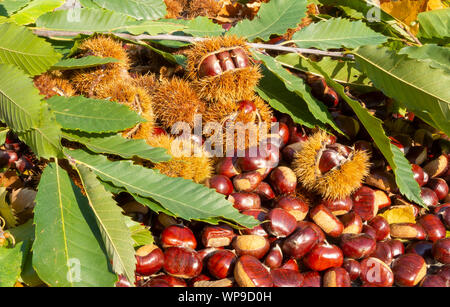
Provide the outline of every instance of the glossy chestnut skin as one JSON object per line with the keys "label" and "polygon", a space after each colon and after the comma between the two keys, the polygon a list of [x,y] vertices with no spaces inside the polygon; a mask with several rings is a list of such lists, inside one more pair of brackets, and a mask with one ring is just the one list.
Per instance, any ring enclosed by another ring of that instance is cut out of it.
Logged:
{"label": "glossy chestnut skin", "polygon": [[235,192],[237,193],[232,193],[228,198],[229,201],[233,203],[233,207],[234,207],[240,211],[255,209],[259,209],[261,206],[261,200],[259,196],[257,194],[249,192]]}
{"label": "glossy chestnut skin", "polygon": [[301,199],[292,195],[283,195],[275,200],[273,205],[277,208],[281,208],[285,210],[291,214],[298,221],[302,221],[306,216],[308,212],[309,208],[308,204],[306,203]]}
{"label": "glossy chestnut skin", "polygon": [[377,242],[376,247],[374,251],[370,256],[371,257],[377,258],[381,260],[388,265],[390,265],[394,259],[391,247],[389,243],[385,241],[380,241],[382,242]]}
{"label": "glossy chestnut skin", "polygon": [[202,262],[196,251],[188,248],[182,247],[170,247],[165,250],[164,255],[165,258],[164,269],[167,273],[175,277],[184,278],[193,278],[197,276],[201,273],[203,266]]}
{"label": "glossy chestnut skin", "polygon": [[427,185],[427,186],[435,192],[439,200],[442,200],[448,195],[449,191],[449,187],[447,183],[444,179],[440,178],[433,178],[431,179],[430,179]]}
{"label": "glossy chestnut skin", "polygon": [[378,208],[375,199],[375,191],[367,186],[363,186],[354,192],[352,196],[353,202],[353,211],[361,217],[363,221],[368,221],[375,217],[378,211]]}
{"label": "glossy chestnut skin", "polygon": [[441,221],[436,215],[431,214],[427,214],[419,218],[418,222],[424,229],[427,235],[428,240],[434,242],[442,238],[445,238],[446,234],[446,229],[442,222]]}
{"label": "glossy chestnut skin", "polygon": [[199,69],[199,73],[200,77],[214,76],[219,75],[223,73],[220,63],[216,56],[217,55],[212,54],[205,58],[201,63]]}
{"label": "glossy chestnut skin", "polygon": [[302,287],[321,287],[322,282],[322,278],[320,274],[316,271],[310,271],[308,272],[302,273],[303,279],[304,277],[304,282]]}
{"label": "glossy chestnut skin", "polygon": [[415,286],[424,278],[426,274],[427,268],[425,261],[422,257],[416,254],[412,253],[408,253],[400,256],[393,262],[392,266],[392,270],[394,274],[395,284],[399,286],[411,287]]}
{"label": "glossy chestnut skin", "polygon": [[338,237],[342,234],[344,227],[340,220],[336,218],[328,208],[322,204],[314,206],[310,211],[310,217],[324,232],[333,237]]}
{"label": "glossy chestnut skin", "polygon": [[325,206],[331,211],[333,215],[337,216],[346,214],[351,210],[353,206],[353,202],[351,198],[347,197],[348,198],[333,200],[323,200],[322,203]]}
{"label": "glossy chestnut skin", "polygon": [[281,249],[280,244],[274,244],[270,249],[265,258],[264,263],[265,265],[271,269],[275,269],[281,267],[281,266],[283,262],[283,253]]}
{"label": "glossy chestnut skin", "polygon": [[195,237],[192,231],[188,227],[181,225],[172,225],[165,228],[160,237],[161,244],[163,248],[174,246],[179,247],[185,247],[193,249],[197,248],[197,242]]}
{"label": "glossy chestnut skin", "polygon": [[361,271],[361,267],[359,262],[354,259],[349,258],[345,258],[342,266],[348,273],[351,281],[354,281],[360,277]]}
{"label": "glossy chestnut skin", "polygon": [[283,209],[279,208],[275,208],[270,210],[267,216],[268,221],[265,225],[269,233],[276,237],[281,237],[281,238],[289,236],[297,227],[297,222],[294,216],[287,211]]}
{"label": "glossy chestnut skin", "polygon": [[222,157],[216,165],[216,172],[218,175],[222,175],[231,178],[241,173],[241,171],[237,168],[236,163],[236,158],[232,157]]}
{"label": "glossy chestnut skin", "polygon": [[394,284],[395,276],[393,272],[390,267],[381,260],[373,257],[369,257],[361,261],[360,266],[361,264],[361,273],[360,277],[363,283],[373,286],[390,287]]}
{"label": "glossy chestnut skin", "polygon": [[436,260],[441,263],[446,264],[450,264],[450,238],[444,238],[436,241],[433,245],[432,249],[432,253],[435,259]]}
{"label": "glossy chestnut skin", "polygon": [[230,245],[232,241],[235,236],[235,234],[232,228],[226,225],[208,225],[204,227],[201,235],[201,239],[204,247],[221,247]]}
{"label": "glossy chestnut skin", "polygon": [[443,265],[435,274],[443,278],[446,282],[449,287],[450,285],[450,266],[448,263],[447,265]]}
{"label": "glossy chestnut skin", "polygon": [[273,286],[276,287],[302,287],[304,282],[304,278],[300,272],[293,270],[278,268],[276,269],[271,270],[271,274],[273,282]]}
{"label": "glossy chestnut skin", "polygon": [[391,230],[390,235],[395,238],[408,239],[413,239],[422,240],[426,239],[426,233],[422,226],[420,224],[408,223],[395,223],[390,225]]}
{"label": "glossy chestnut skin", "polygon": [[250,255],[258,259],[263,258],[267,253],[270,247],[269,241],[264,237],[256,235],[241,235],[236,237],[233,241],[232,245],[236,252],[238,256],[246,255]]}
{"label": "glossy chestnut skin", "polygon": [[342,235],[340,245],[339,245],[345,257],[356,259],[360,259],[368,256],[374,252],[376,247],[376,241],[370,236],[366,234],[362,233],[363,234],[346,234]]}
{"label": "glossy chestnut skin", "polygon": [[221,67],[223,71],[225,71],[232,70],[236,68],[232,59],[229,52],[227,51],[222,51],[224,52],[217,53],[216,56],[219,61]]}
{"label": "glossy chestnut skin", "polygon": [[448,208],[444,208],[440,214],[442,221],[445,226],[447,230],[450,230],[450,207],[446,207]]}
{"label": "glossy chestnut skin", "polygon": [[163,274],[152,278],[149,283],[146,284],[146,286],[151,287],[167,287],[165,284],[166,282],[169,287],[187,287],[187,286],[186,282],[182,279],[172,276]]}
{"label": "glossy chestnut skin", "polygon": [[323,286],[326,287],[351,287],[351,281],[349,273],[343,268],[342,267],[339,267],[335,268],[331,268],[327,270],[324,274],[323,279]]}
{"label": "glossy chestnut skin", "polygon": [[422,187],[421,190],[421,197],[423,201],[428,207],[432,207],[436,206],[439,202],[439,201],[438,197],[434,191],[427,187]]}
{"label": "glossy chestnut skin", "polygon": [[206,185],[207,187],[215,189],[218,193],[228,196],[229,195],[233,192],[233,184],[229,178],[223,175],[214,175],[214,176],[208,179],[207,178]]}
{"label": "glossy chestnut skin", "polygon": [[343,260],[343,254],[339,247],[335,245],[329,245],[322,243],[320,243],[313,248],[303,259],[306,266],[313,270],[318,271],[323,271],[332,267],[338,267],[342,266]]}
{"label": "glossy chestnut skin", "polygon": [[236,68],[244,68],[248,66],[249,66],[249,59],[245,51],[241,48],[237,48],[230,51],[230,55]]}
{"label": "glossy chestnut skin", "polygon": [[243,255],[237,260],[234,270],[234,277],[238,285],[242,287],[273,287],[273,282],[271,274],[269,272],[258,259],[252,256],[248,255]]}
{"label": "glossy chestnut skin", "polygon": [[437,275],[428,275],[421,281],[420,286],[421,287],[447,287],[447,284],[445,280],[441,276]]}
{"label": "glossy chestnut skin", "polygon": [[375,240],[376,240],[376,232],[375,228],[367,224],[364,224],[363,226],[362,233],[368,234],[370,236]]}
{"label": "glossy chestnut skin", "polygon": [[138,249],[135,256],[136,260],[136,273],[145,276],[149,276],[159,271],[163,267],[164,261],[164,255],[161,249],[152,243],[151,245],[146,245]]}
{"label": "glossy chestnut skin", "polygon": [[305,227],[303,228],[298,228],[289,236],[283,241],[282,249],[285,254],[292,257],[299,259],[305,255],[318,243],[319,237],[318,232],[311,227]]}
{"label": "glossy chestnut skin", "polygon": [[416,164],[412,164],[411,167],[414,177],[414,178],[419,185],[421,187],[427,184],[427,176],[426,176],[424,171],[423,170],[420,166]]}
{"label": "glossy chestnut skin", "polygon": [[319,162],[318,167],[322,175],[328,172],[341,164],[343,159],[342,159],[337,151],[329,149],[325,149],[319,159]]}
{"label": "glossy chestnut skin", "polygon": [[[253,216],[256,219],[261,222],[265,221],[267,218],[267,213],[266,209],[251,209],[253,210],[248,210],[242,211],[242,214]],[[242,230],[241,233],[247,235],[257,235],[265,237],[268,237],[269,235],[263,226],[263,224],[260,224],[251,229],[245,228],[247,229]]]}
{"label": "glossy chestnut skin", "polygon": [[383,217],[381,216],[377,216],[375,217],[369,221],[369,225],[373,227],[376,231],[376,239],[377,241],[381,241],[385,239],[389,236],[390,232],[390,227],[388,221]]}
{"label": "glossy chestnut skin", "polygon": [[413,242],[406,247],[406,253],[413,253],[417,254],[423,258],[428,262],[429,259],[433,257],[432,255],[432,251],[433,243],[428,241],[415,241],[417,242]]}
{"label": "glossy chestnut skin", "polygon": [[209,273],[214,277],[218,279],[222,279],[231,276],[233,271],[236,259],[236,255],[232,251],[228,250],[219,250],[210,256],[207,261],[206,265]]}
{"label": "glossy chestnut skin", "polygon": [[363,222],[360,216],[354,212],[350,212],[340,217],[341,222],[343,223],[344,227],[342,234],[347,234],[352,233],[354,234],[361,233],[363,228]]}
{"label": "glossy chestnut skin", "polygon": [[283,166],[275,167],[270,174],[269,178],[272,186],[275,192],[276,193],[281,195],[294,193],[297,185],[297,178],[293,170],[287,167]]}
{"label": "glossy chestnut skin", "polygon": [[282,152],[283,160],[289,163],[291,163],[294,158],[296,153],[301,150],[301,149],[303,146],[302,142],[296,142],[285,146],[282,150]]}
{"label": "glossy chestnut skin", "polygon": [[255,193],[260,197],[262,201],[268,201],[274,199],[276,196],[273,190],[269,184],[264,181],[263,181],[255,188],[256,189],[252,192]]}
{"label": "glossy chestnut skin", "polygon": [[286,269],[297,271],[299,271],[299,269],[297,261],[295,258],[289,258],[289,259],[285,261],[281,267],[281,268]]}
{"label": "glossy chestnut skin", "polygon": [[405,250],[403,243],[401,241],[393,239],[385,241],[390,245],[391,248],[392,256],[395,258],[403,254],[404,254]]}
{"label": "glossy chestnut skin", "polygon": [[256,189],[256,187],[260,184],[263,179],[263,175],[257,170],[253,171],[247,172],[246,173],[242,173],[238,175],[233,178],[233,184],[237,192],[251,192]]}
{"label": "glossy chestnut skin", "polygon": [[290,138],[289,129],[288,125],[282,122],[279,122],[278,125],[278,133],[281,138],[281,141],[280,148],[282,148],[288,144]]}
{"label": "glossy chestnut skin", "polygon": [[131,287],[131,284],[130,283],[125,276],[121,275],[118,275],[118,280],[115,284],[115,287]]}
{"label": "glossy chestnut skin", "polygon": [[299,221],[297,224],[297,229],[303,229],[307,227],[311,227],[316,233],[318,237],[317,243],[321,243],[325,241],[326,237],[324,232],[323,231],[319,226],[312,222],[306,221]]}

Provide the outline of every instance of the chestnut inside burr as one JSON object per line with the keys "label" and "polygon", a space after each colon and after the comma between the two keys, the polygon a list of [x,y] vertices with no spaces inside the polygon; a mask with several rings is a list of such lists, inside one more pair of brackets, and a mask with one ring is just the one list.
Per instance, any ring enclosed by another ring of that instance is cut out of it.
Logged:
{"label": "chestnut inside burr", "polygon": [[199,65],[199,71],[200,77],[215,76],[223,74],[224,72],[246,67],[249,66],[249,59],[247,53],[241,48],[234,48],[236,49],[225,50],[221,50],[217,52],[210,54],[204,58],[202,60]]}
{"label": "chestnut inside burr", "polygon": [[347,146],[337,143],[332,144],[328,144],[323,148],[321,150],[318,155],[317,162],[316,162],[321,173],[324,174],[334,169],[338,168],[343,164],[352,158],[353,149]]}

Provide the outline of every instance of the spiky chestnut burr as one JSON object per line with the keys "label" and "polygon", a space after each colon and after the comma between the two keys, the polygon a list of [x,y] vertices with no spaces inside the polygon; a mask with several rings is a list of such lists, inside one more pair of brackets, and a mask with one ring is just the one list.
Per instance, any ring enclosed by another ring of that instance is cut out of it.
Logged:
{"label": "spiky chestnut burr", "polygon": [[74,95],[75,92],[72,86],[67,79],[65,79],[60,73],[53,71],[55,72],[48,72],[34,78],[34,83],[35,87],[39,90],[40,94],[45,96],[45,100],[57,95],[60,96],[65,96],[69,97]]}
{"label": "spiky chestnut burr", "polygon": [[205,103],[200,99],[195,91],[187,81],[177,78],[173,78],[169,80],[163,80],[153,94],[153,101],[154,111],[156,116],[165,128],[169,131],[174,124],[178,122],[187,122],[193,129],[194,125],[194,116],[197,114],[203,114],[205,111]]}
{"label": "spiky chestnut burr", "polygon": [[370,166],[369,159],[369,155],[364,151],[354,149],[350,147],[339,144],[330,144],[330,139],[326,132],[320,131],[311,136],[304,142],[301,150],[296,153],[292,165],[300,183],[308,190],[315,192],[327,199],[341,199],[347,197],[360,186],[364,177],[368,175]]}
{"label": "spiky chestnut burr", "polygon": [[230,99],[235,101],[241,100],[253,93],[253,89],[261,77],[259,67],[251,62],[247,45],[244,39],[233,36],[221,36],[212,38],[199,42],[195,43],[191,49],[187,51],[187,68],[189,76],[200,96],[209,101],[214,101]]}

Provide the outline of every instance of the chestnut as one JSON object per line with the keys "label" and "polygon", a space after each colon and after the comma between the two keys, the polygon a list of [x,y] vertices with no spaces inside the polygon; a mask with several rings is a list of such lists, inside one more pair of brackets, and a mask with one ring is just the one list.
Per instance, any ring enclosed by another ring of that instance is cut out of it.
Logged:
{"label": "chestnut", "polygon": [[283,252],[288,255],[295,258],[300,259],[305,255],[318,243],[319,237],[318,232],[311,227],[306,227],[302,228],[298,228],[289,236],[284,240],[282,247]]}
{"label": "chestnut", "polygon": [[235,236],[235,234],[232,228],[226,225],[208,225],[204,227],[202,232],[201,237],[202,242],[205,247],[221,247],[230,245],[232,241]]}
{"label": "chestnut", "polygon": [[244,68],[248,66],[249,66],[249,59],[245,51],[241,48],[237,48],[230,51],[230,55],[236,68]]}
{"label": "chestnut", "polygon": [[424,240],[426,237],[426,233],[422,226],[420,224],[408,223],[395,223],[390,225],[391,230],[390,232],[391,236],[395,238],[408,239],[413,239]]}
{"label": "chestnut", "polygon": [[308,139],[308,136],[303,128],[299,125],[291,125],[289,130],[290,134],[289,144],[300,143]]}
{"label": "chestnut", "polygon": [[338,267],[342,266],[343,262],[343,254],[339,247],[335,245],[320,243],[313,248],[303,259],[306,266],[313,270],[318,271],[323,271],[328,269],[332,267]]}
{"label": "chestnut", "polygon": [[255,209],[259,209],[261,206],[261,200],[259,196],[257,194],[249,192],[236,192],[229,195],[228,200],[233,203],[233,207],[234,207],[240,211]]}
{"label": "chestnut", "polygon": [[364,224],[362,229],[362,233],[368,234],[370,236],[375,240],[376,240],[376,232],[375,228],[367,224]]}
{"label": "chestnut", "polygon": [[309,227],[313,229],[316,233],[318,237],[317,243],[319,243],[324,242],[326,238],[325,235],[325,234],[319,226],[312,222],[306,221],[299,221],[297,224],[297,229],[303,229],[307,227]]}
{"label": "chestnut", "polygon": [[431,207],[432,207],[436,206],[439,202],[439,201],[438,197],[434,191],[427,187],[422,187],[421,190],[421,197],[426,206]]}
{"label": "chestnut", "polygon": [[383,217],[381,216],[377,216],[375,217],[369,221],[369,225],[373,227],[376,231],[376,239],[377,241],[381,241],[385,239],[389,236],[390,232],[390,227],[388,221]]}
{"label": "chestnut", "polygon": [[411,167],[414,177],[414,178],[419,185],[421,187],[427,184],[427,177],[425,173],[422,168],[418,165],[416,164],[412,164]]}
{"label": "chestnut", "polygon": [[420,256],[416,254],[412,253],[400,255],[393,263],[392,266],[392,270],[394,274],[395,283],[399,286],[411,287],[415,286],[425,277],[427,270],[427,266],[424,259]]}
{"label": "chestnut", "polygon": [[225,71],[232,70],[236,68],[232,59],[229,52],[227,51],[223,51],[221,52],[216,54],[216,56],[219,61],[221,67],[223,71]]}
{"label": "chestnut", "polygon": [[302,273],[303,279],[304,277],[304,282],[302,287],[321,287],[322,282],[322,278],[320,274],[316,271],[310,271],[308,272]]}
{"label": "chestnut", "polygon": [[384,191],[380,190],[374,190],[375,192],[375,199],[376,207],[380,210],[390,206],[391,204],[391,199]]}
{"label": "chestnut", "polygon": [[436,274],[437,275],[443,278],[446,282],[449,287],[450,285],[450,265],[448,264],[440,267]]}
{"label": "chestnut", "polygon": [[337,216],[339,215],[343,215],[347,213],[351,210],[353,206],[353,202],[351,198],[347,197],[348,198],[333,200],[323,200],[322,203],[325,206],[331,211],[333,215]]}
{"label": "chestnut", "polygon": [[304,282],[304,278],[302,274],[297,271],[293,270],[286,269],[280,268],[275,269],[271,270],[271,274],[273,282],[273,286],[276,287],[302,287]]}
{"label": "chestnut", "polygon": [[392,256],[395,258],[403,254],[404,254],[405,250],[403,243],[401,241],[393,239],[385,241],[390,245],[391,248]]}
{"label": "chestnut", "polygon": [[281,148],[288,144],[290,137],[289,132],[289,128],[285,123],[281,122],[279,122],[278,125],[278,133],[281,139],[280,149]]}
{"label": "chestnut", "polygon": [[434,242],[442,238],[445,238],[446,234],[446,229],[442,222],[441,221],[436,215],[430,214],[426,214],[418,219],[418,223],[423,227],[427,235],[428,240]]}
{"label": "chestnut", "polygon": [[363,221],[367,221],[375,217],[378,211],[377,205],[375,201],[375,191],[367,186],[362,186],[352,195],[353,201],[353,211],[361,217]]}
{"label": "chestnut", "polygon": [[251,192],[256,189],[256,187],[260,184],[263,179],[263,175],[262,175],[260,170],[254,170],[256,171],[245,172],[247,173],[242,173],[238,175],[233,178],[233,184],[235,188],[238,192]]}
{"label": "chestnut", "polygon": [[233,184],[229,178],[223,175],[214,175],[214,176],[208,179],[207,180],[205,184],[207,187],[215,189],[217,193],[219,193],[227,196],[230,195],[233,191]]}
{"label": "chestnut", "polygon": [[448,194],[449,193],[449,189],[448,185],[444,179],[440,178],[433,178],[431,179],[430,179],[427,185],[427,186],[435,192],[439,200],[443,200]]}
{"label": "chestnut", "polygon": [[297,261],[295,258],[289,258],[289,259],[285,261],[281,267],[281,268],[286,269],[297,271],[299,271],[299,269]]}
{"label": "chestnut", "polygon": [[282,149],[282,154],[283,160],[284,160],[289,163],[291,163],[293,160],[295,156],[295,154],[303,148],[303,143],[301,142],[295,142],[297,143],[293,143],[286,146]]}
{"label": "chestnut", "polygon": [[395,276],[393,272],[389,266],[381,260],[373,257],[369,257],[361,261],[360,266],[361,264],[361,272],[360,277],[363,282],[364,283],[372,286],[389,287],[393,286]]}
{"label": "chestnut", "polygon": [[394,175],[386,171],[380,170],[381,169],[376,169],[372,171],[371,170],[370,176],[366,177],[365,182],[366,184],[385,191],[388,192],[392,193],[396,193],[398,189],[396,184]]}
{"label": "chestnut", "polygon": [[336,268],[331,268],[327,270],[324,274],[323,279],[323,286],[326,287],[351,287],[351,281],[349,273],[343,268],[341,267],[334,267]]}
{"label": "chestnut", "polygon": [[406,247],[406,253],[413,253],[417,254],[426,260],[432,258],[432,251],[433,243],[428,241],[417,241],[410,244]]}
{"label": "chestnut", "polygon": [[294,193],[297,185],[297,178],[293,170],[284,166],[280,166],[273,169],[271,173],[269,178],[272,186],[275,192],[279,194],[289,194]]}
{"label": "chestnut", "polygon": [[448,158],[444,153],[437,158],[427,163],[423,168],[426,173],[432,178],[438,177],[444,174],[448,169],[449,163]]}
{"label": "chestnut", "polygon": [[234,249],[235,249],[238,256],[245,255],[250,255],[258,259],[260,259],[265,256],[268,251],[270,247],[269,241],[264,237],[256,235],[240,235],[235,238],[232,244]]}
{"label": "chestnut", "polygon": [[252,256],[248,255],[242,255],[237,261],[234,270],[234,277],[238,285],[242,287],[273,287],[273,280],[271,275],[261,262],[256,258]]}
{"label": "chestnut", "polygon": [[291,214],[298,221],[302,221],[306,216],[308,212],[309,208],[308,204],[298,197],[296,197],[292,195],[283,195],[275,200],[273,205],[277,208],[281,208],[285,210]]}
{"label": "chestnut", "polygon": [[118,280],[115,284],[115,287],[131,287],[131,285],[130,283],[124,275],[118,275]]}
{"label": "chestnut", "polygon": [[270,249],[265,258],[264,263],[267,266],[271,269],[273,269],[281,267],[283,260],[283,254],[279,244],[274,244]]}
{"label": "chestnut", "polygon": [[160,248],[153,244],[148,244],[150,245],[145,245],[139,248],[136,252],[136,273],[140,275],[149,276],[159,271],[163,267],[164,261],[164,254]]}
{"label": "chestnut", "polygon": [[202,262],[200,258],[195,251],[189,248],[183,247],[170,247],[165,250],[164,254],[165,262],[163,267],[166,272],[167,273],[175,277],[186,279],[193,278],[197,276],[201,273],[203,267]]}
{"label": "chestnut", "polygon": [[198,282],[208,281],[212,280],[210,279],[212,278],[204,274],[201,274],[196,277],[189,280],[189,287],[195,287]]}
{"label": "chestnut", "polygon": [[364,258],[368,256],[374,252],[376,247],[376,241],[370,236],[366,234],[362,233],[363,234],[344,234],[341,238],[340,247],[344,255],[344,256],[355,259],[359,259]]}
{"label": "chestnut", "polygon": [[344,228],[342,234],[349,234],[353,233],[354,234],[361,233],[363,228],[363,222],[360,216],[354,212],[349,212],[341,217],[340,219],[344,226]]}
{"label": "chestnut", "polygon": [[199,73],[200,77],[214,76],[219,75],[223,73],[220,63],[216,56],[217,55],[212,54],[205,58],[200,64],[199,69]]}
{"label": "chestnut", "polygon": [[168,287],[188,287],[186,283],[183,279],[168,275],[163,274],[152,278],[148,284],[149,287],[167,287],[164,283],[167,283]]}
{"label": "chestnut", "polygon": [[162,247],[165,248],[173,246],[182,247],[187,247],[193,249],[197,248],[197,242],[195,237],[192,231],[188,227],[181,225],[171,225],[173,226],[166,227],[161,234],[160,239]]}
{"label": "chestnut", "polygon": [[391,247],[389,243],[385,241],[380,241],[382,242],[377,242],[376,247],[374,251],[370,256],[371,257],[377,258],[381,260],[388,265],[390,265],[394,259]]}
{"label": "chestnut", "polygon": [[319,159],[319,162],[318,167],[322,175],[337,167],[342,164],[344,159],[337,151],[330,149],[325,149],[322,153]]}
{"label": "chestnut", "polygon": [[216,165],[216,172],[218,175],[222,175],[231,178],[241,173],[241,172],[237,167],[235,164],[236,160],[236,158],[232,157],[222,157]]}
{"label": "chestnut", "polygon": [[412,145],[412,140],[408,135],[402,134],[398,134],[400,135],[390,136],[389,139],[390,139],[392,144],[398,147],[403,153],[405,155],[407,154]]}
{"label": "chestnut", "polygon": [[270,210],[267,216],[268,222],[265,224],[269,233],[277,237],[284,237],[288,236],[296,229],[297,223],[295,217],[285,210],[280,208],[275,208]]}
{"label": "chestnut", "polygon": [[341,235],[343,231],[344,227],[340,220],[336,218],[328,208],[322,204],[319,204],[312,208],[310,212],[310,217],[324,232],[333,237],[337,237]]}
{"label": "chestnut", "polygon": [[275,194],[269,184],[263,181],[254,189],[256,190],[252,191],[257,194],[260,198],[263,201],[267,201],[271,200],[275,198]]}
{"label": "chestnut", "polygon": [[354,259],[349,258],[345,258],[342,266],[348,273],[351,281],[354,281],[360,277],[361,271],[361,267],[359,262]]}
{"label": "chestnut", "polygon": [[432,249],[432,253],[435,260],[441,263],[446,264],[450,264],[450,238],[443,238],[434,242]]}
{"label": "chestnut", "polygon": [[219,250],[211,255],[208,259],[207,264],[207,268],[209,273],[214,277],[218,279],[222,279],[227,277],[231,275],[233,271],[234,267],[233,267],[236,260],[236,255],[232,251],[228,250]]}
{"label": "chestnut", "polygon": [[421,287],[447,287],[447,283],[446,282],[441,276],[437,275],[428,275],[421,281],[420,286]]}
{"label": "chestnut", "polygon": [[446,207],[448,208],[444,208],[440,214],[442,221],[445,226],[447,230],[450,230],[450,207]]}
{"label": "chestnut", "polygon": [[[251,229],[246,228],[242,230],[241,231],[242,234],[251,235],[257,235],[265,237],[266,237],[270,236],[264,228],[262,224],[260,224]],[[242,211],[242,214],[253,216],[256,219],[261,222],[265,221],[267,217],[267,213],[266,209],[251,209],[253,210],[248,210]]]}

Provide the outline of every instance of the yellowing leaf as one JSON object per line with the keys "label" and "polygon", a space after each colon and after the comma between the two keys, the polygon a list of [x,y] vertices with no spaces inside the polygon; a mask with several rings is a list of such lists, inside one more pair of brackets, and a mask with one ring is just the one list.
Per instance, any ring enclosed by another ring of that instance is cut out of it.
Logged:
{"label": "yellowing leaf", "polygon": [[412,206],[407,205],[404,205],[400,206],[394,206],[390,208],[383,213],[378,215],[383,217],[387,220],[389,224],[400,223],[415,223],[415,221],[414,210]]}

